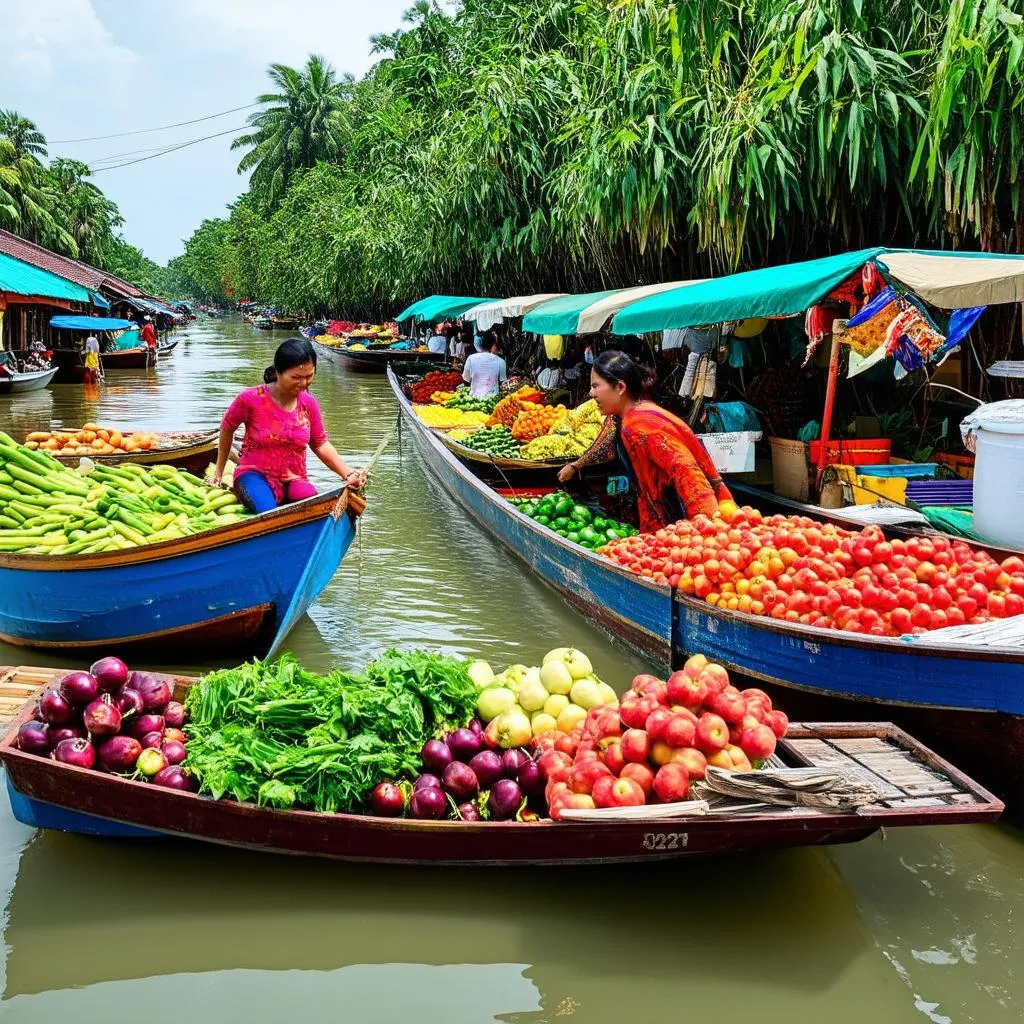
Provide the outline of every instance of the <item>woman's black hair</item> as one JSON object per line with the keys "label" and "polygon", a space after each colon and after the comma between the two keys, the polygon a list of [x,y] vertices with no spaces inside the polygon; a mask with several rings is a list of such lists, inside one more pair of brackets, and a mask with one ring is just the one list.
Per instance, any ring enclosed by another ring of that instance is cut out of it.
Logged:
{"label": "woman's black hair", "polygon": [[317,357],[315,349],[309,340],[302,338],[290,338],[282,342],[275,352],[273,366],[267,368],[264,372],[264,382],[268,384],[276,380],[278,376],[288,370],[311,362],[315,370],[317,363]]}
{"label": "woman's black hair", "polygon": [[489,351],[497,347],[499,339],[494,331],[485,331],[481,333],[481,351]]}
{"label": "woman's black hair", "polygon": [[608,350],[603,352],[595,359],[592,368],[601,378],[613,385],[619,382],[623,382],[627,393],[631,398],[640,399],[652,391],[657,381],[657,377],[652,370],[634,361],[631,357],[620,351]]}

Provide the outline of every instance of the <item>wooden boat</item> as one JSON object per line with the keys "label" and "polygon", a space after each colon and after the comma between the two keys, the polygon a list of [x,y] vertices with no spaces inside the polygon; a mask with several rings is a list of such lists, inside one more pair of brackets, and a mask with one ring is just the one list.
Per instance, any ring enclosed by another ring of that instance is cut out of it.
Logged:
{"label": "wooden boat", "polygon": [[318,356],[322,355],[330,364],[343,366],[354,373],[385,373],[392,363],[399,361],[420,365],[437,360],[437,354],[412,350],[380,349],[352,350],[348,348],[327,345],[312,338],[318,352]]}
{"label": "wooden boat", "polygon": [[159,357],[165,357],[171,355],[178,345],[180,340],[181,339],[170,339],[158,344],[158,353]]}
{"label": "wooden boat", "polygon": [[272,330],[274,326],[273,321],[270,317],[259,316],[254,318],[251,322],[256,328],[263,330]]}
{"label": "wooden boat", "polygon": [[[161,464],[173,465],[201,476],[209,463],[215,459],[219,435],[218,431],[201,432],[173,432],[157,433],[153,435],[158,442],[158,446],[145,451],[125,452],[104,455],[98,454],[88,456],[93,462],[103,465],[116,465],[127,461],[147,466]],[[77,467],[82,457],[77,455],[63,455],[58,452],[51,454],[62,464]]]}
{"label": "wooden boat", "polygon": [[146,369],[155,365],[157,358],[157,351],[144,345],[133,348],[100,353],[100,360],[103,370],[128,369]]}
{"label": "wooden boat", "polygon": [[[356,815],[275,810],[160,788],[116,775],[78,768],[15,749],[16,728],[33,715],[34,699],[29,699],[15,716],[0,746],[14,816],[29,826],[118,838],[176,836],[267,852],[298,854],[347,861],[462,865],[615,863],[672,859],[686,855],[854,842],[882,828],[910,825],[962,824],[997,820],[1004,807],[999,800],[906,734],[889,724],[797,725],[779,746],[780,760],[791,766],[841,766],[870,777],[884,798],[853,813],[763,806],[744,815],[699,814],[634,821],[499,823],[432,822]],[[174,698],[183,699],[194,680],[179,676],[174,685]],[[33,683],[60,676],[60,671],[26,670]],[[15,687],[19,687],[19,673],[7,673]]]}
{"label": "wooden boat", "polygon": [[1024,810],[1024,640],[1014,645],[972,643],[945,629],[919,637],[879,638],[837,632],[721,609],[646,581],[529,519],[480,479],[472,464],[464,464],[418,419],[393,372],[388,375],[406,422],[423,455],[425,468],[441,490],[458,500],[483,527],[521,559],[581,613],[650,657],[661,671],[668,671],[693,651],[701,651],[732,668],[787,690],[780,706],[795,707],[803,718],[812,714],[792,695],[798,692],[831,700],[812,713],[862,718],[867,701],[924,735],[942,754],[962,763],[986,784]]}
{"label": "wooden boat", "polygon": [[26,393],[41,390],[47,387],[58,373],[59,367],[54,366],[49,369],[35,371],[19,372],[10,376],[0,376],[0,395]]}
{"label": "wooden boat", "polygon": [[21,646],[112,651],[144,647],[190,649],[236,647],[251,652],[272,652],[324,589],[350,546],[364,499],[345,490],[319,495],[228,526],[161,543],[96,554],[42,556],[0,553],[0,640]]}
{"label": "wooden boat", "polygon": [[292,330],[298,329],[299,324],[299,320],[295,318],[279,317],[271,317],[273,329]]}

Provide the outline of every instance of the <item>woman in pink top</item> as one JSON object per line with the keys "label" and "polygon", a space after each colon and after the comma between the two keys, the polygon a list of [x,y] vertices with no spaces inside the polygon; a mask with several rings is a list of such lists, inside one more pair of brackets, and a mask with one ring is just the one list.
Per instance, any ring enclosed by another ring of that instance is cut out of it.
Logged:
{"label": "woman in pink top", "polygon": [[254,513],[266,512],[282,504],[311,497],[317,492],[307,478],[305,448],[310,447],[323,464],[340,476],[348,486],[357,489],[365,485],[366,473],[349,469],[327,437],[318,404],[309,391],[316,372],[316,353],[309,341],[295,338],[286,340],[277,349],[274,359],[275,378],[271,383],[244,390],[232,403],[222,421],[214,481],[219,484],[230,453],[234,434],[240,424],[246,424],[240,460],[234,475],[234,488],[240,500]]}

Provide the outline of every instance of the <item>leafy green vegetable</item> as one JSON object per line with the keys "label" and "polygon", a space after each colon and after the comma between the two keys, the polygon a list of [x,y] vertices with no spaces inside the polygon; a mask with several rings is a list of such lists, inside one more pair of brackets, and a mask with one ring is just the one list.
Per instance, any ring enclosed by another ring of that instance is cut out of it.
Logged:
{"label": "leafy green vegetable", "polygon": [[421,651],[388,651],[358,676],[336,670],[325,676],[305,671],[293,656],[287,654],[275,663],[254,662],[208,674],[191,689],[187,701],[190,716],[187,767],[196,777],[203,793],[280,808],[307,808],[329,813],[357,810],[378,781],[418,769],[420,751],[425,740],[470,721],[478,690],[469,678],[467,662]]}

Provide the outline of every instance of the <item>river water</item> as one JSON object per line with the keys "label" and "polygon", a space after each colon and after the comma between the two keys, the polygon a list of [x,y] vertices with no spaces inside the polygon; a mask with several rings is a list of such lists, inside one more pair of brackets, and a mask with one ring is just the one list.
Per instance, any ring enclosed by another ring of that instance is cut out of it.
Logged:
{"label": "river water", "polygon": [[[611,870],[394,869],[303,861],[172,841],[114,842],[35,832],[18,824],[0,795],[0,902],[4,903],[0,1014],[11,1022],[49,1022],[71,1013],[77,1024],[121,1018],[160,1024],[182,1021],[318,1022],[482,1024],[489,1021],[639,1022],[684,1019],[771,1022],[1010,1024],[1024,1018],[1024,833],[1008,825],[901,830],[848,847],[697,859]],[[310,615],[289,637],[289,647],[311,668],[358,667],[390,645],[420,645],[489,659],[495,666],[536,661],[551,647],[573,644],[588,652],[601,676],[623,688],[643,662],[586,622],[474,525],[451,498],[430,486],[409,439],[394,439],[376,466],[357,544]],[[177,351],[152,372],[111,374],[98,397],[71,385],[0,402],[0,428],[16,436],[54,424],[77,426],[89,419],[121,428],[178,430],[214,427],[237,390],[258,382],[281,335],[258,332],[238,321],[204,322],[180,331]],[[395,425],[396,409],[385,380],[323,367],[314,385],[332,439],[351,463],[361,466]],[[50,657],[0,646],[0,664],[59,663]],[[176,669],[209,668],[185,651]]]}

